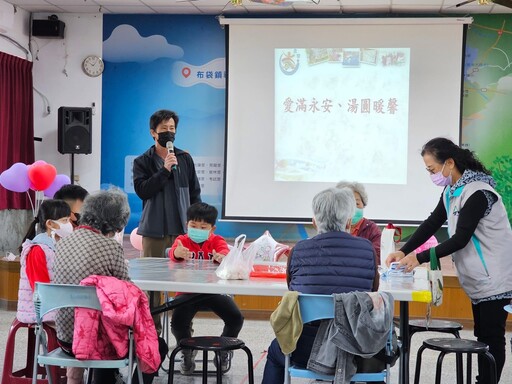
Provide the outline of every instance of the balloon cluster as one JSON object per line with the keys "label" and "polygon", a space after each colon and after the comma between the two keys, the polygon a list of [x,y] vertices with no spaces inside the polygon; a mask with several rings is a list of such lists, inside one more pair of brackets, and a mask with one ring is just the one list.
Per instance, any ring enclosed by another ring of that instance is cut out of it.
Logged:
{"label": "balloon cluster", "polygon": [[43,191],[45,197],[53,198],[54,194],[64,185],[72,183],[67,175],[61,174],[57,174],[56,168],[42,160],[38,160],[32,164],[28,165],[19,162],[14,164],[8,169],[4,171],[0,174],[0,184],[7,190],[15,192],[26,192],[30,189],[36,191]]}

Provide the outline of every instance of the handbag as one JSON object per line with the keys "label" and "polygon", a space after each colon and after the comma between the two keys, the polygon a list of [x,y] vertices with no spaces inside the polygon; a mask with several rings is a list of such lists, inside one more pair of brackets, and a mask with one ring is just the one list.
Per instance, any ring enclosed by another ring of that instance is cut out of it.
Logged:
{"label": "handbag", "polygon": [[429,279],[431,288],[432,296],[432,305],[436,306],[440,306],[442,304],[443,294],[443,277],[440,264],[434,246],[430,250],[430,264]]}

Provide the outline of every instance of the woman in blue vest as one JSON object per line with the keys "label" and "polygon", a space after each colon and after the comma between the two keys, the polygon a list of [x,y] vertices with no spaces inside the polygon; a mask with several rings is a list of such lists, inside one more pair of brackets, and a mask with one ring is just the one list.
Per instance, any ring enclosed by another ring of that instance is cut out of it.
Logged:
{"label": "woman in blue vest", "polygon": [[[378,287],[378,275],[374,250],[371,243],[366,239],[349,235],[350,228],[355,209],[355,201],[353,192],[347,188],[331,188],[317,194],[313,200],[313,222],[318,234],[310,239],[299,241],[292,250],[288,258],[287,279],[289,290],[313,294],[323,294],[346,293],[356,291],[376,291]],[[285,364],[285,358],[276,339],[269,346],[262,384],[276,384],[284,382]],[[301,335],[297,342],[296,348],[290,357],[295,364],[306,367],[318,328],[318,324],[305,324]]]}
{"label": "woman in blue vest", "polygon": [[[496,183],[490,173],[470,150],[461,148],[446,138],[435,138],[424,144],[421,154],[433,183],[444,188],[436,208],[399,251],[390,254],[387,258],[387,264],[397,261],[406,266],[408,271],[430,260],[429,249],[417,254],[413,251],[428,239],[447,221],[449,238],[435,247],[436,255],[440,258],[451,254],[455,264],[461,286],[471,300],[474,322],[474,334],[479,341],[489,345],[489,350],[496,360],[498,381],[505,362],[505,329],[507,314],[502,308],[512,299],[512,280],[510,276],[510,253],[512,249],[512,231],[501,196],[494,190]],[[479,359],[479,374],[476,380],[480,383],[485,382],[488,376],[487,365]]]}

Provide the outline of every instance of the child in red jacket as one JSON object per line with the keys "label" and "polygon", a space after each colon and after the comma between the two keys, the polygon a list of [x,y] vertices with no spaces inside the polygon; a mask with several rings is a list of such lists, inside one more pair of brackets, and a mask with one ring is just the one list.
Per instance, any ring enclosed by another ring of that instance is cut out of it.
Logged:
{"label": "child in red jacket", "polygon": [[[216,208],[205,203],[194,203],[187,211],[187,234],[178,236],[168,253],[168,257],[176,262],[181,262],[186,260],[195,259],[211,260],[219,264],[229,251],[226,241],[221,236],[213,234],[218,213]],[[194,297],[193,302],[180,306],[173,310],[171,321],[171,330],[176,339],[177,343],[184,338],[192,337],[192,321],[197,312],[203,310],[212,311],[224,321],[224,327],[221,336],[237,337],[242,327],[244,319],[234,300],[229,295],[213,294],[198,294],[176,293],[178,295]],[[184,375],[191,375],[195,369],[194,355],[189,351],[183,351],[180,372]],[[232,352],[222,352],[221,357],[221,369],[223,373],[229,371]]]}

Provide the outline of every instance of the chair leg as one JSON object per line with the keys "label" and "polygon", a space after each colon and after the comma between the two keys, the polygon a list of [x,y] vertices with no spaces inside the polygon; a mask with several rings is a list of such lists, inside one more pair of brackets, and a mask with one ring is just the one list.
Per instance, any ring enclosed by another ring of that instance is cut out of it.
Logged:
{"label": "chair leg", "polygon": [[467,384],[471,384],[472,382],[472,355],[473,354],[469,353],[467,355]]}
{"label": "chair leg", "polygon": [[[202,382],[203,384],[207,384],[208,370],[208,354],[207,350],[203,350],[203,373]],[[217,382],[219,382],[218,373],[220,370],[220,355],[216,351],[215,354],[214,358],[218,364],[217,365]]]}
{"label": "chair leg", "polygon": [[183,349],[182,348],[181,346],[177,346],[172,352],[169,358],[169,363],[168,380],[168,384],[173,384],[174,380],[174,370],[175,358],[178,352],[179,352]]}
{"label": "chair leg", "polygon": [[484,355],[488,362],[489,368],[489,383],[492,384],[496,384],[497,382],[497,372],[495,360],[493,356],[490,352],[486,351]]}
{"label": "chair leg", "polygon": [[248,347],[245,346],[241,348],[246,352],[248,361],[248,380],[249,384],[254,384],[253,359],[252,353]]}
{"label": "chair leg", "polygon": [[414,380],[414,384],[419,384],[420,375],[421,365],[422,354],[423,352],[426,348],[423,344],[418,350],[416,362],[415,375]]}
{"label": "chair leg", "polygon": [[[221,354],[219,351],[215,351],[215,355],[214,358],[216,362],[216,374],[217,384],[221,384],[222,382],[222,363]],[[204,381],[204,384],[206,384],[206,381]]]}
{"label": "chair leg", "polygon": [[439,357],[438,355],[436,370],[435,384],[441,384],[441,376],[442,364],[445,354],[445,352],[440,352]]}
{"label": "chair leg", "polygon": [[463,357],[461,353],[456,353],[456,376],[457,384],[463,384],[463,364],[462,357]]}

